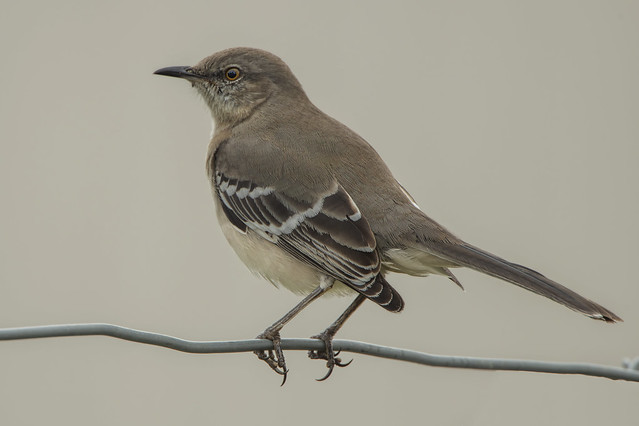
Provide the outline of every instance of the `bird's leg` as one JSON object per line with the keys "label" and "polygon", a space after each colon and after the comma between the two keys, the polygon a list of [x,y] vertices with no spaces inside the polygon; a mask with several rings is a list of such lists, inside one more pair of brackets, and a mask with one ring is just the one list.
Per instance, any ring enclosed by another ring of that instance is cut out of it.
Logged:
{"label": "bird's leg", "polygon": [[322,340],[325,345],[324,351],[318,351],[312,350],[307,353],[310,359],[323,359],[327,361],[326,364],[328,371],[322,379],[316,379],[320,381],[326,380],[332,373],[335,366],[342,367],[348,366],[352,361],[352,360],[347,363],[342,363],[341,359],[336,357],[339,353],[334,352],[332,341],[334,336],[347,320],[364,301],[366,297],[360,293],[357,297],[341,315],[325,330],[321,333],[310,338]]}
{"label": "bird's leg", "polygon": [[288,370],[286,366],[285,360],[281,346],[280,330],[285,325],[307,306],[313,301],[326,292],[331,287],[321,284],[291,310],[281,318],[269,327],[262,333],[255,338],[260,339],[267,339],[273,342],[273,348],[266,351],[254,351],[258,358],[264,361],[277,373],[284,376],[282,386],[286,380]]}

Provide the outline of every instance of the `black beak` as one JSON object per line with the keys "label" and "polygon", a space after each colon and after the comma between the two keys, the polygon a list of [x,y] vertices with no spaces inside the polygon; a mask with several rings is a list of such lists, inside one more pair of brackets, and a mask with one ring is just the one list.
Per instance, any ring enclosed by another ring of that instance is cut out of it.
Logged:
{"label": "black beak", "polygon": [[188,80],[193,80],[205,78],[200,75],[193,72],[191,67],[187,66],[174,66],[172,67],[167,67],[156,70],[154,74],[174,77],[187,79]]}

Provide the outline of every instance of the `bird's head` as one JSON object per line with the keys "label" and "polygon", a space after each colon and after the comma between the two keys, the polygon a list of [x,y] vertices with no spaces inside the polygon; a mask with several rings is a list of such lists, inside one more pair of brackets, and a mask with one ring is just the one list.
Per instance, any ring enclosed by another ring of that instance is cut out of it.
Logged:
{"label": "bird's head", "polygon": [[280,96],[287,98],[306,98],[302,87],[287,65],[278,57],[268,52],[257,49],[240,47],[221,51],[205,58],[193,66],[176,66],[159,69],[155,74],[182,78],[189,81],[197,90],[209,107],[217,126],[232,125],[244,120],[270,98]]}

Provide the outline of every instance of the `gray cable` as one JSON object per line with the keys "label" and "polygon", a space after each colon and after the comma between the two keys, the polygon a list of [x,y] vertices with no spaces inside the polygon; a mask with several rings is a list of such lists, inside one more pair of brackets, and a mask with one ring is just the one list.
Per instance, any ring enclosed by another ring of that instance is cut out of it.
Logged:
{"label": "gray cable", "polygon": [[[433,366],[472,369],[526,371],[560,374],[576,374],[639,382],[639,370],[630,368],[639,367],[639,358],[623,361],[628,368],[614,367],[586,363],[548,362],[529,360],[517,360],[437,355],[349,340],[334,340],[333,345],[335,350],[357,353]],[[229,353],[246,352],[271,349],[272,345],[270,341],[257,339],[233,341],[192,341],[161,334],[137,330],[110,324],[90,323],[81,324],[53,325],[0,329],[0,340],[12,340],[54,337],[102,335],[135,342],[159,346],[190,353]],[[314,339],[282,339],[282,348],[286,350],[323,350],[323,343]]]}

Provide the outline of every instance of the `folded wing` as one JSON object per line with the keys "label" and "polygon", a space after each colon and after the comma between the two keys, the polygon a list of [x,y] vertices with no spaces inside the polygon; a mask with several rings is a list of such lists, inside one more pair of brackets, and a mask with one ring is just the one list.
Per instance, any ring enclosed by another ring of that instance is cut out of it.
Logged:
{"label": "folded wing", "polygon": [[346,191],[336,182],[331,189],[311,200],[302,200],[273,187],[226,175],[220,171],[216,171],[215,178],[216,190],[227,218],[241,231],[252,230],[298,259],[316,268],[325,274],[347,285],[389,311],[399,312],[404,304],[400,295],[388,284],[380,273],[380,261],[375,238],[368,223]]}

